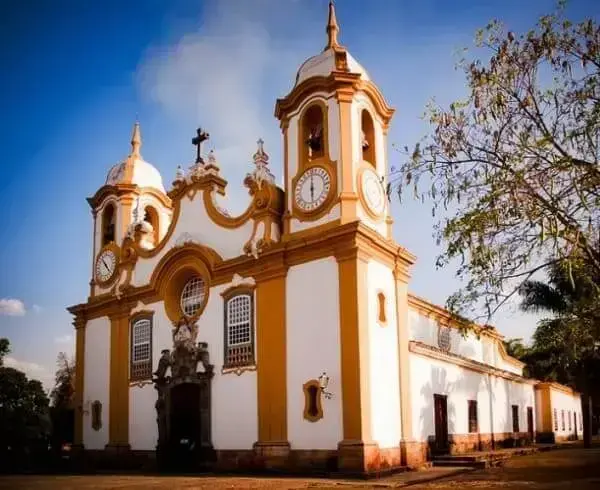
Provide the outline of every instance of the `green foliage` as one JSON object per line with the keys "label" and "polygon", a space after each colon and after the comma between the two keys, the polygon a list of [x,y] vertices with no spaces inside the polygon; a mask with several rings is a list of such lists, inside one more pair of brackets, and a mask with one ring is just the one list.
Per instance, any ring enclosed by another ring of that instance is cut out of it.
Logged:
{"label": "green foliage", "polygon": [[[29,380],[24,373],[13,368],[7,367],[0,367],[0,440],[5,445],[14,448],[24,447],[33,441],[43,438],[49,434],[50,426],[48,412],[48,399],[39,380]],[[0,450],[6,450],[3,446]]]}
{"label": "green foliage", "polygon": [[6,338],[0,338],[0,367],[3,366],[5,356],[10,353],[10,347],[9,340]]}
{"label": "green foliage", "polygon": [[75,365],[72,359],[70,360],[64,352],[59,352],[57,359],[57,370],[55,374],[55,385],[50,394],[51,406],[59,408],[70,408],[73,400],[75,381]]}
{"label": "green foliage", "polygon": [[532,281],[525,282],[519,292],[523,300],[521,306],[524,311],[546,312],[552,314],[550,318],[540,321],[533,336],[532,346],[519,351],[513,350],[515,356],[527,364],[528,375],[544,380],[556,381],[573,386],[583,392],[598,383],[600,372],[600,345],[597,340],[600,336],[598,317],[600,301],[600,275],[588,268],[580,261],[574,261],[573,267],[558,263],[551,267],[548,274],[550,282]]}
{"label": "green foliage", "polygon": [[483,52],[482,59],[463,60],[458,64],[465,74],[470,95],[464,100],[455,102],[445,109],[431,103],[426,111],[433,131],[412,149],[404,148],[405,161],[395,178],[400,198],[405,187],[412,187],[416,197],[432,201],[434,215],[440,216],[436,229],[437,241],[446,245],[436,264],[442,268],[455,259],[461,260],[456,274],[466,285],[449,298],[447,305],[452,311],[472,317],[482,306],[486,320],[537,272],[554,263],[564,263],[571,268],[576,260],[583,260],[588,267],[600,273],[600,256],[592,245],[600,231],[600,38],[600,27],[591,19],[575,24],[564,18],[564,11],[560,6],[554,14],[542,17],[533,30],[520,35],[507,31],[499,21],[493,21],[477,34],[477,48]]}

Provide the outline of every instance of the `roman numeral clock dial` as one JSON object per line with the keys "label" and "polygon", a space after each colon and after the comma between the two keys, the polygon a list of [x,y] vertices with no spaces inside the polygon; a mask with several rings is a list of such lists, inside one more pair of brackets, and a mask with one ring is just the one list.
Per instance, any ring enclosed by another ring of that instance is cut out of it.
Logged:
{"label": "roman numeral clock dial", "polygon": [[311,212],[321,207],[327,199],[331,188],[331,179],[329,173],[323,167],[312,167],[307,170],[301,175],[296,184],[294,191],[294,195],[296,206],[304,212]]}
{"label": "roman numeral clock dial", "polygon": [[109,249],[106,249],[99,254],[96,261],[95,274],[97,282],[101,283],[105,283],[112,279],[116,271],[117,265],[117,257],[114,251]]}

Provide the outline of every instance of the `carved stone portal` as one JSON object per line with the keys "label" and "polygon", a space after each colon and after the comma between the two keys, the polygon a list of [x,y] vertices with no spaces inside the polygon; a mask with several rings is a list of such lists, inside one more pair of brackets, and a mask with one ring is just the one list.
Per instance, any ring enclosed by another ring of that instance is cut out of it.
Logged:
{"label": "carved stone portal", "polygon": [[[209,363],[208,345],[204,342],[195,343],[197,332],[197,325],[183,318],[176,326],[173,332],[173,350],[164,349],[153,377],[154,386],[158,393],[156,404],[158,431],[157,462],[160,469],[177,471],[188,470],[200,470],[215,459],[211,436],[211,381],[214,375],[214,366]],[[198,371],[198,364],[202,364],[202,370]]]}

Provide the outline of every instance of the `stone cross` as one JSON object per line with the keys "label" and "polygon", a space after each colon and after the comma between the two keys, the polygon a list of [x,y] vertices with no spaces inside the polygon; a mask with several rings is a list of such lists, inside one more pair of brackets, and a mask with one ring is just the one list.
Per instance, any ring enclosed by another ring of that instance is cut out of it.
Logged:
{"label": "stone cross", "polygon": [[201,146],[203,142],[209,139],[209,134],[201,129],[203,128],[197,128],[197,134],[192,140],[192,144],[197,147],[197,152],[196,163],[203,163],[203,160],[201,156]]}

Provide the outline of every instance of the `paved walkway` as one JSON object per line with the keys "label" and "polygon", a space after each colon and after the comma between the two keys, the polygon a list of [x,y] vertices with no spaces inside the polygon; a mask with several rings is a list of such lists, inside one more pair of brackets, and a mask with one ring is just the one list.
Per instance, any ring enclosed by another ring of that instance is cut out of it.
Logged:
{"label": "paved walkway", "polygon": [[213,476],[189,477],[109,475],[89,476],[16,476],[0,477],[0,489],[64,490],[117,489],[121,490],[163,489],[168,490],[191,489],[283,489],[287,490],[312,488],[333,489],[345,489],[408,488],[418,490],[473,488],[479,490],[525,490],[565,489],[574,490],[600,489],[600,446],[592,449],[572,448],[561,449],[512,458],[502,467],[474,471],[454,468],[431,468],[423,471],[402,473],[378,480],[362,481],[288,478],[228,477]]}

